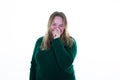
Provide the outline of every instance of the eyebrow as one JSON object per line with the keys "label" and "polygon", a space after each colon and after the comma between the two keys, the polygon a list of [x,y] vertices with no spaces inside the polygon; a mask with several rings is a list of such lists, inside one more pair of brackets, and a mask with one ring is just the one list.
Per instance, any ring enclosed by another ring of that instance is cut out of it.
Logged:
{"label": "eyebrow", "polygon": [[59,24],[62,25],[64,24]]}

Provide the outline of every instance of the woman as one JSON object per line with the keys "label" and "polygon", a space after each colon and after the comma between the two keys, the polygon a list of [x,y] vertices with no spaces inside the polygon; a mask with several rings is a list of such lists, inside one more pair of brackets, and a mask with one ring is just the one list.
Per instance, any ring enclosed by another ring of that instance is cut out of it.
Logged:
{"label": "woman", "polygon": [[40,37],[36,42],[36,43],[33,54],[31,63],[30,74],[30,80],[75,80],[75,76],[74,71],[73,62],[75,58],[77,51],[77,49],[75,39],[70,36],[67,31],[67,20],[65,14],[63,12],[59,12],[55,11],[57,12],[52,13],[49,19],[48,24],[48,30],[45,36],[44,37]]}

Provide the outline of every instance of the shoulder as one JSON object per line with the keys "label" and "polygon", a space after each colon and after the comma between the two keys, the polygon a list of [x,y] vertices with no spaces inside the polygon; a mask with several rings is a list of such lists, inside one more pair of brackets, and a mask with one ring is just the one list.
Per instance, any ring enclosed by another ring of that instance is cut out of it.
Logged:
{"label": "shoulder", "polygon": [[43,37],[44,36],[40,37],[36,40],[36,44],[40,44],[42,42],[43,38]]}
{"label": "shoulder", "polygon": [[37,41],[41,41],[43,39],[43,35],[41,38],[40,36],[37,40]]}
{"label": "shoulder", "polygon": [[76,43],[76,41],[74,37],[70,36],[70,38],[72,42],[72,43]]}
{"label": "shoulder", "polygon": [[76,41],[74,37],[70,36],[68,38],[68,43],[67,47],[72,48],[70,47],[76,46]]}

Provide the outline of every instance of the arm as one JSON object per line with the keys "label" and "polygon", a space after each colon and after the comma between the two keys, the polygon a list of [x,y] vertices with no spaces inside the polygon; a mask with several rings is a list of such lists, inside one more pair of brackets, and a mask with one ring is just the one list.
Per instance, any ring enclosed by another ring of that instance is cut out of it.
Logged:
{"label": "arm", "polygon": [[62,42],[60,38],[57,38],[52,41],[52,45],[54,49],[57,62],[61,69],[65,70],[69,68],[69,66],[70,68],[75,58],[77,52],[77,48],[75,40],[73,40],[73,45],[70,47],[65,48],[63,44],[62,43]]}
{"label": "arm", "polygon": [[35,79],[36,73],[36,65],[35,56],[37,49],[39,45],[38,46],[39,40],[39,38],[36,42],[33,52],[31,63],[30,71],[29,80],[37,80]]}

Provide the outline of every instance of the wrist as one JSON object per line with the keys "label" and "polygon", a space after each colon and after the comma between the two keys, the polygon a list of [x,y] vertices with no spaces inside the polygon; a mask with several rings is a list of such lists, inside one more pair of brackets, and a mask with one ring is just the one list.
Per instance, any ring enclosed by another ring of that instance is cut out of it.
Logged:
{"label": "wrist", "polygon": [[55,36],[54,39],[61,37],[59,36]]}

